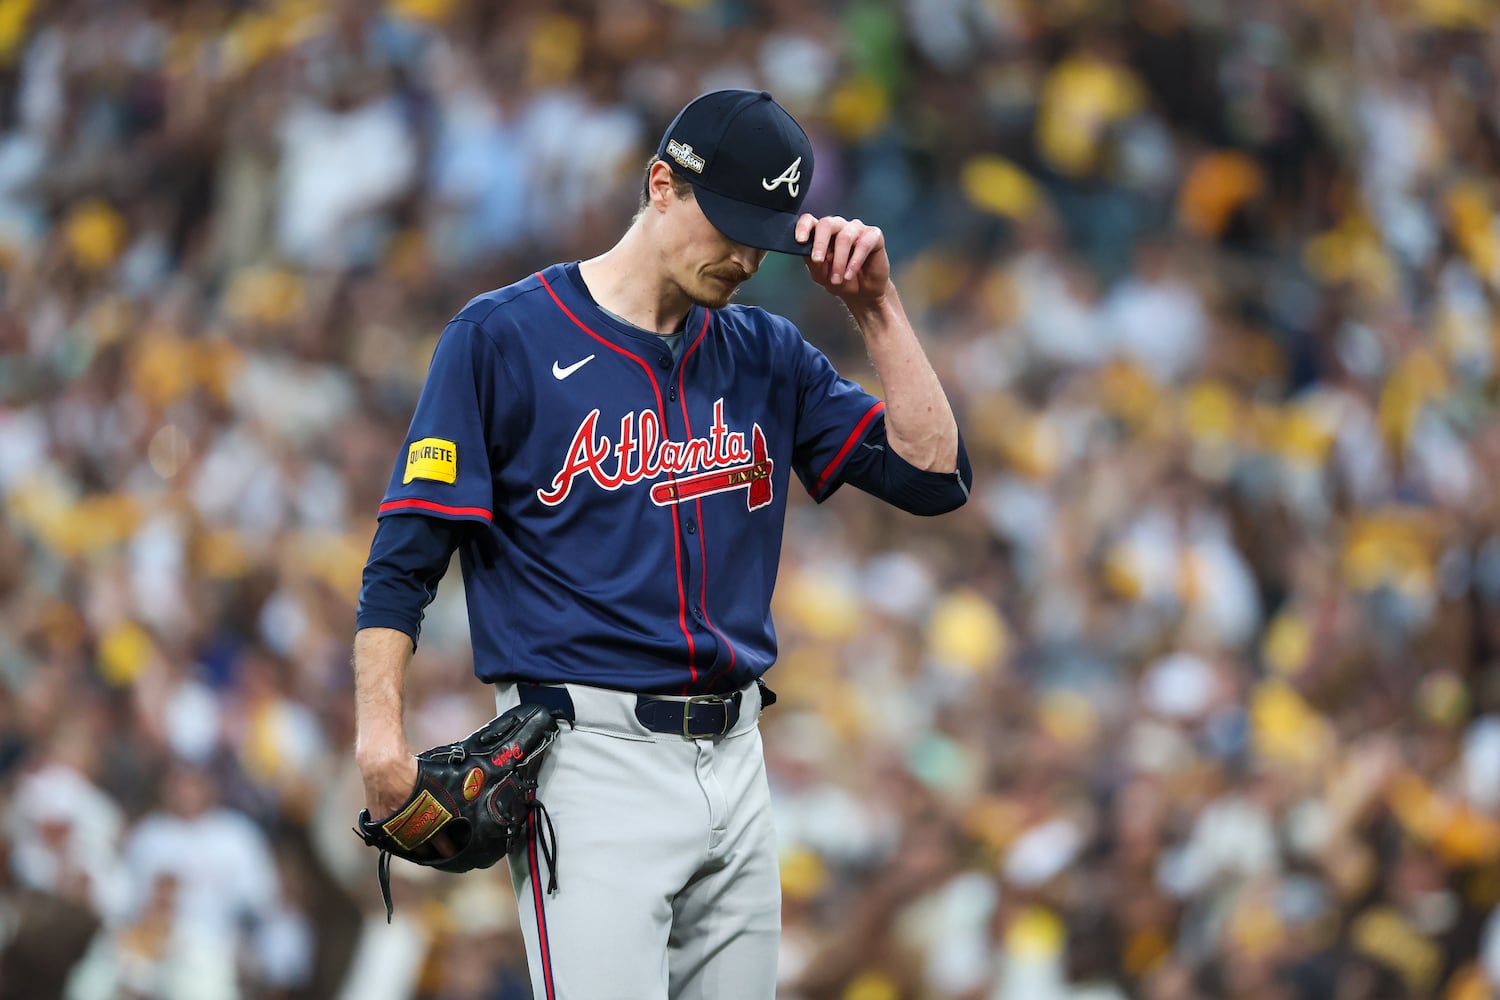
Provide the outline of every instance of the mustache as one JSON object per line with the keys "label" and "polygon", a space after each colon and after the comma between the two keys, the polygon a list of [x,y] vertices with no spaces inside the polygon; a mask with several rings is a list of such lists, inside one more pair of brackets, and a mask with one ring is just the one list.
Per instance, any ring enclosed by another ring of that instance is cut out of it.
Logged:
{"label": "mustache", "polygon": [[751,275],[740,268],[729,268],[727,269],[714,269],[707,272],[711,277],[719,278],[728,281],[739,283],[743,282],[749,279]]}

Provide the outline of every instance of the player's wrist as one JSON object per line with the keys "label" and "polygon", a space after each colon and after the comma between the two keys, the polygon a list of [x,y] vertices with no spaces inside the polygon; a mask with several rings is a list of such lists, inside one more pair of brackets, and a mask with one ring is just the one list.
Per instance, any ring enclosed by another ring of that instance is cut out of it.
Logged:
{"label": "player's wrist", "polygon": [[412,758],[413,754],[403,737],[393,738],[388,737],[379,739],[361,740],[356,741],[355,756],[356,765],[363,775],[376,774],[404,764]]}
{"label": "player's wrist", "polygon": [[867,296],[860,296],[844,299],[846,305],[863,335],[867,338],[879,336],[888,330],[897,328],[905,322],[905,315],[893,284],[888,283],[881,292]]}

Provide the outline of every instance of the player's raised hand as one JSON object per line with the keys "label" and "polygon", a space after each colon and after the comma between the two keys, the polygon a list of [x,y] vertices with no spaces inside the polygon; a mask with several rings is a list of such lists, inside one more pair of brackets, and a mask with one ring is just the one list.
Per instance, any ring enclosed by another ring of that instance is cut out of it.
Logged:
{"label": "player's raised hand", "polygon": [[890,266],[882,231],[857,219],[849,220],[836,216],[818,218],[809,213],[799,217],[795,235],[799,242],[811,242],[812,253],[806,260],[808,271],[814,281],[853,307],[859,304],[879,302],[890,284]]}

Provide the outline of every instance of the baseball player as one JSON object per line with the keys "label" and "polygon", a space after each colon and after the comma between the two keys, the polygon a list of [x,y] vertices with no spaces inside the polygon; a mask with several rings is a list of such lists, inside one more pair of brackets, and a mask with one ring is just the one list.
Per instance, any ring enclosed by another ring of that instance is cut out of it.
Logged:
{"label": "baseball player", "polygon": [[[813,146],[795,121],[768,93],[727,89],[689,102],[667,129],[645,177],[641,211],[614,247],[588,261],[558,264],[470,301],[444,329],[386,494],[365,573],[355,636],[357,753],[371,817],[388,816],[411,795],[416,769],[402,726],[402,682],[427,605],[455,549],[461,557],[477,678],[495,687],[497,710],[537,701],[564,720],[538,775],[554,834],[534,823],[528,850],[509,855],[536,997],[552,1000],[773,997],[780,924],[780,879],[757,716],[772,697],[760,680],[777,656],[770,608],[792,475],[821,503],[846,482],[915,514],[937,515],[964,504],[972,477],[951,408],[896,295],[881,230],[857,221],[799,213],[814,171]],[[845,303],[865,340],[885,401],[846,378],[784,318],[730,301],[770,250],[805,256],[810,278]]]}

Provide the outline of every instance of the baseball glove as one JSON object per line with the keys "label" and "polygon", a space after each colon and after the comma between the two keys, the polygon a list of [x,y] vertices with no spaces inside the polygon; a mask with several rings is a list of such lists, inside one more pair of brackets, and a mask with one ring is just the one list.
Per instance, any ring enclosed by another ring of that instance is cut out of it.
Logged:
{"label": "baseball glove", "polygon": [[392,815],[376,823],[365,809],[360,811],[355,831],[366,844],[381,850],[377,871],[389,921],[393,911],[389,879],[390,858],[395,857],[450,873],[490,867],[527,841],[535,812],[546,822],[546,836],[538,838],[552,877],[547,891],[556,891],[555,835],[545,810],[536,798],[537,778],[544,754],[557,732],[557,719],[543,705],[523,704],[507,710],[456,744],[436,747],[417,755],[418,773],[415,788],[408,800]]}

